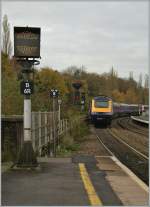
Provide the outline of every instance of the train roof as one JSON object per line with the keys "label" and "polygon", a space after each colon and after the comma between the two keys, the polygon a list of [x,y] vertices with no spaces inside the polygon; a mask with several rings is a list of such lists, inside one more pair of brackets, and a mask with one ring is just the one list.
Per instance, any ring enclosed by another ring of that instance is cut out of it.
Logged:
{"label": "train roof", "polygon": [[136,107],[140,105],[136,104],[133,104],[121,103],[113,102],[113,105],[120,106],[136,106]]}
{"label": "train roof", "polygon": [[92,98],[95,100],[106,100],[104,101],[108,100],[112,100],[113,99],[109,97],[104,95],[102,95]]}

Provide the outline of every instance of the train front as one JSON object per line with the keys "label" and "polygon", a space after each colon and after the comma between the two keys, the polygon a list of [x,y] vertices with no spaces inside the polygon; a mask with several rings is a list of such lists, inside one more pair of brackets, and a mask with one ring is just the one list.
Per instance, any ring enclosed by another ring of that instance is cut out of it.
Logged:
{"label": "train front", "polygon": [[92,99],[91,106],[91,121],[94,123],[102,122],[107,124],[110,125],[111,123],[113,113],[112,100],[112,99],[106,96],[98,96],[100,97],[96,97]]}

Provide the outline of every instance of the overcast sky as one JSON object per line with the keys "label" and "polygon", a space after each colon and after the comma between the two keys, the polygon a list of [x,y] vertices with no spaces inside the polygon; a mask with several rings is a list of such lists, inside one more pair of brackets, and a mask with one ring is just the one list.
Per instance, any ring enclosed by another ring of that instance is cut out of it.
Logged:
{"label": "overcast sky", "polygon": [[118,71],[119,76],[124,77],[128,77],[129,71],[133,71],[136,80],[141,72],[143,75],[148,72],[148,14],[149,10],[148,1],[144,1],[126,1],[122,2],[114,1],[105,2],[103,1],[95,2],[89,1],[85,2],[73,1],[69,2],[37,1],[30,2],[8,1],[3,1],[2,6],[2,15],[7,14],[11,29],[11,35],[13,41],[13,26],[26,26],[41,27],[41,58],[42,56],[40,67],[48,66],[61,71],[69,66],[74,65],[79,67],[83,65],[86,67],[88,72],[96,72],[100,74],[104,72],[108,72],[112,66]]}

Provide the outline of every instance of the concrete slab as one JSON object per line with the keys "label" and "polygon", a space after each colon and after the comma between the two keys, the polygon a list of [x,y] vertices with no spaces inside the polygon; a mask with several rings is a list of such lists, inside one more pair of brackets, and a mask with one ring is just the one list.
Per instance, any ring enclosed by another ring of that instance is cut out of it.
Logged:
{"label": "concrete slab", "polygon": [[81,206],[90,205],[89,201],[80,176],[78,165],[70,162],[67,163],[66,160],[62,161],[58,163],[53,161],[54,162],[45,162],[41,163],[41,172],[33,171],[9,171],[2,174],[2,205],[7,206]]}
{"label": "concrete slab", "polygon": [[90,155],[84,155],[80,154],[82,155],[78,155],[74,157],[73,158],[73,162],[78,163],[85,163],[86,168],[90,177],[94,187],[98,195],[101,200],[103,205],[108,206],[118,206],[123,205],[120,199],[115,192],[109,183],[106,179],[106,174],[104,170],[100,170],[97,166],[98,163],[94,156]]}
{"label": "concrete slab", "polygon": [[137,121],[142,122],[148,124],[149,124],[149,116],[131,116],[132,119]]}
{"label": "concrete slab", "polygon": [[54,163],[71,163],[72,161],[72,159],[70,158],[60,158],[46,157],[39,157],[37,158],[38,162],[43,163],[41,162]]}
{"label": "concrete slab", "polygon": [[100,168],[98,169],[105,170],[110,170],[111,171],[118,170],[121,168],[117,165],[114,165],[114,161],[112,160],[110,156],[105,157],[97,156],[96,157],[97,161],[98,159],[98,164],[96,165]]}
{"label": "concrete slab", "polygon": [[106,180],[108,181],[112,188],[123,204],[123,205],[128,206],[144,206],[144,205],[148,206],[149,198],[148,192],[145,190],[132,178],[119,166],[110,158],[112,157],[97,157],[98,164],[96,165],[98,166],[100,170],[104,170],[106,174]]}
{"label": "concrete slab", "polygon": [[78,163],[84,163],[87,171],[95,190],[103,205],[108,206],[119,206],[126,205],[124,206],[135,205],[148,205],[148,193],[137,184],[115,161],[111,156],[99,156],[95,157],[91,155],[79,155],[79,154],[71,158],[37,158],[40,162],[41,167],[39,171],[27,170],[13,170],[15,171],[10,170],[2,174],[2,205],[5,206],[84,206],[91,205],[80,174]]}

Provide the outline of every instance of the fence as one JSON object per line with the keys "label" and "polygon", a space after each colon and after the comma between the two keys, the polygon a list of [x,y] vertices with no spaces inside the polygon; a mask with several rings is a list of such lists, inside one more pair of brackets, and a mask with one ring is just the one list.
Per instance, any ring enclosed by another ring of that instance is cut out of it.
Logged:
{"label": "fence", "polygon": [[[32,127],[31,131],[32,137],[32,141],[34,150],[40,152],[41,155],[42,151],[42,148],[47,145],[52,146],[51,148],[53,148],[52,144],[53,145],[58,145],[59,143],[59,136],[66,132],[69,128],[69,124],[67,119],[59,120],[58,119],[58,112],[55,112],[55,114],[52,112],[32,112]],[[51,150],[50,154],[52,152]]]}
{"label": "fence", "polygon": [[[59,136],[63,135],[69,128],[70,125],[67,119],[58,120],[58,112],[55,112],[55,118],[53,112],[32,112],[32,126],[31,130],[33,149],[41,155],[42,151],[42,148],[47,145],[48,145],[51,150],[50,155],[53,151],[53,147],[55,143],[56,147],[59,143]],[[3,155],[7,149],[7,151],[10,149],[14,151],[15,149],[14,155],[15,153],[17,157],[17,153],[20,151],[23,144],[23,136],[24,138],[23,131],[23,115],[15,115],[13,116],[2,116],[2,122],[1,127],[2,125],[1,133],[2,153]],[[8,148],[8,144],[6,143],[9,143],[9,149]]]}

